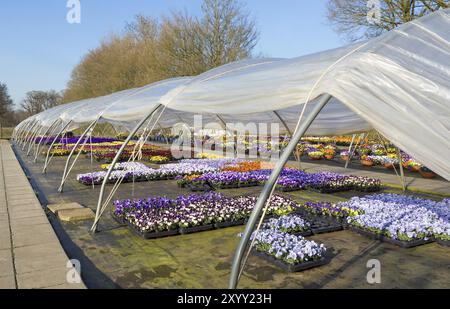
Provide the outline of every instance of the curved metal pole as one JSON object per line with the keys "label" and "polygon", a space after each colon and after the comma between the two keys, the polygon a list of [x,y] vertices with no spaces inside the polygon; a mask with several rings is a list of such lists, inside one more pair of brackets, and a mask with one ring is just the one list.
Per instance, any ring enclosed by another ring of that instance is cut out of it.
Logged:
{"label": "curved metal pole", "polygon": [[23,123],[17,127],[17,131],[15,135],[15,140],[14,140],[17,145],[20,139],[21,133],[22,135],[23,130],[28,124],[28,123],[26,120],[25,123]]}
{"label": "curved metal pole", "polygon": [[12,133],[11,140],[14,142],[16,142],[16,138],[18,130],[20,129],[21,125],[19,125],[21,124],[17,125],[14,129]]}
{"label": "curved metal pole", "polygon": [[18,132],[16,136],[16,144],[19,144],[20,141],[23,133],[25,129],[30,123],[31,122],[27,121],[23,124],[22,124],[18,130]]}
{"label": "curved metal pole", "polygon": [[49,162],[49,159],[50,153],[55,143],[58,138],[67,128],[72,122],[72,120],[70,120],[67,124],[63,126],[59,133],[56,135],[49,148],[47,152],[46,158],[44,164],[43,172],[44,174],[46,173]]}
{"label": "curved metal pole", "polygon": [[23,136],[22,135],[22,139],[20,143],[21,144],[19,144],[23,151],[24,144],[25,144],[27,140],[29,135],[36,125],[37,125],[38,121],[32,121],[31,123],[26,129]]}
{"label": "curved metal pole", "polygon": [[[283,125],[289,134],[290,138],[292,138],[293,134],[291,130],[287,124],[281,116],[277,111],[273,111],[273,112]],[[296,147],[293,153],[298,163],[299,170],[303,170],[302,165],[300,153],[297,152],[297,147]]]}
{"label": "curved metal pole", "polygon": [[39,122],[37,121],[33,121],[33,123],[27,129],[27,131],[23,139],[21,145],[23,151],[24,149],[24,148],[27,142],[30,135],[34,130],[36,126],[37,126]]}
{"label": "curved metal pole", "polygon": [[332,97],[330,95],[326,94],[318,101],[311,112],[306,118],[294,135],[292,139],[284,151],[277,163],[270,177],[260,195],[254,208],[247,224],[243,235],[236,251],[233,262],[229,285],[229,289],[236,289],[239,281],[239,275],[243,257],[260,214],[273,190],[283,169],[291,154],[300,140],[308,129],[317,116],[329,101]]}
{"label": "curved metal pole", "polygon": [[[63,173],[61,183],[58,189],[58,192],[61,193],[63,192],[65,180],[66,180],[68,175],[70,173],[70,169],[68,173],[68,169],[70,162],[70,161],[77,148],[83,139],[94,126],[98,123],[99,119],[98,117],[97,119],[93,121],[83,133],[77,141],[75,145],[72,149],[66,161],[65,167]],[[74,165],[77,159],[76,157],[73,163]]]}
{"label": "curved metal pole", "polygon": [[18,145],[21,146],[22,143],[30,128],[35,124],[36,120],[31,120],[30,122],[26,124],[21,133],[19,137],[19,141]]}
{"label": "curved metal pole", "polygon": [[40,126],[38,122],[32,129],[28,135],[25,141],[24,142],[23,147],[23,151],[28,150],[29,146],[31,143],[32,142],[37,130],[39,130]]}
{"label": "curved metal pole", "polygon": [[114,159],[110,165],[106,174],[103,180],[98,200],[96,212],[96,216],[93,224],[91,228],[91,232],[96,232],[99,220],[101,215],[101,211],[104,194],[105,188],[108,180],[113,170],[121,155],[132,138],[142,126],[162,105],[160,104],[152,109],[141,121],[133,130],[128,136],[117,153]]}
{"label": "curved metal pole", "polygon": [[37,121],[33,124],[34,125],[30,127],[29,131],[26,136],[22,144],[22,150],[24,150],[24,152],[27,145],[27,144],[31,139],[31,138],[35,131],[39,126],[39,122]]}
{"label": "curved metal pole", "polygon": [[348,149],[349,153],[347,160],[346,159],[345,169],[347,169],[349,164],[352,157],[352,152],[353,154],[352,150],[354,142],[355,142],[356,134],[353,134],[351,144],[350,142],[349,151]]}
{"label": "curved metal pole", "polygon": [[[39,142],[35,151],[34,162],[35,164],[37,161],[37,160],[39,153],[40,147],[42,143],[43,139],[44,141],[44,136],[46,136],[50,133],[53,128],[57,123],[59,120],[59,118],[53,122],[45,132],[42,137],[39,141]],[[47,137],[46,140],[48,139]]]}
{"label": "curved metal pole", "polygon": [[31,137],[28,143],[27,156],[29,156],[32,148],[33,144],[36,144],[36,137],[42,132],[43,128],[41,125],[38,125]]}

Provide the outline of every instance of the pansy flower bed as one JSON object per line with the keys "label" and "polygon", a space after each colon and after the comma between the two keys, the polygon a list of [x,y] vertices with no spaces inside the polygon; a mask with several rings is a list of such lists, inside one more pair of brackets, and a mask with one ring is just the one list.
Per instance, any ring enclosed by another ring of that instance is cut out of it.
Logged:
{"label": "pansy flower bed", "polygon": [[[187,233],[210,229],[223,227],[227,225],[243,224],[250,215],[256,203],[256,197],[243,196],[235,198],[229,198],[217,193],[209,193],[200,195],[181,196],[175,199],[169,199],[161,197],[142,200],[130,200],[114,201],[115,208],[114,215],[119,221],[125,222],[141,235],[146,238],[152,238],[166,236],[170,235],[160,233],[168,233],[172,235],[180,233]],[[293,201],[275,194],[270,201],[269,205],[268,214],[284,215],[292,211],[298,205]]]}
{"label": "pansy flower bed", "polygon": [[[364,177],[350,176],[324,172],[314,173],[308,173],[293,169],[284,169],[281,174],[277,184],[277,190],[285,192],[296,191],[305,189],[309,189],[323,193],[332,193],[342,191],[355,190],[365,192],[375,192],[381,190],[381,180]],[[259,185],[264,185],[271,175],[272,170],[257,170],[248,172],[231,172],[233,171],[221,172],[216,171],[205,174],[200,177],[190,180],[195,185],[202,185],[206,183],[217,189],[222,189],[244,187]]]}
{"label": "pansy flower bed", "polygon": [[445,203],[422,199],[414,197],[391,194],[381,194],[364,197],[364,198],[355,197],[347,202],[337,204],[340,207],[346,207],[352,209],[357,209],[359,213],[357,215],[348,217],[348,223],[356,230],[374,238],[389,242],[405,247],[411,247],[431,242],[434,237],[445,240],[449,233],[449,219],[450,209]]}
{"label": "pansy flower bed", "polygon": [[263,226],[264,229],[273,229],[278,230],[285,233],[298,235],[303,236],[308,236],[312,234],[310,230],[311,226],[309,222],[305,220],[300,216],[296,214],[290,214],[283,216],[269,219]]}
{"label": "pansy flower bed", "polygon": [[323,244],[319,244],[313,241],[307,240],[303,237],[290,234],[278,230],[270,229],[264,229],[251,236],[255,241],[255,248],[254,253],[258,256],[269,261],[270,262],[289,272],[297,272],[326,264],[328,261],[326,257],[327,249]]}
{"label": "pansy flower bed", "polygon": [[[207,187],[217,189],[228,189],[264,185],[273,171],[268,169],[239,172],[228,170],[230,166],[245,166],[249,169],[255,168],[256,164],[242,165],[242,161],[230,159],[202,159],[198,160],[182,160],[178,163],[161,165],[158,169],[150,168],[140,163],[129,162],[118,163],[115,168],[123,173],[114,172],[108,182],[113,182],[118,178],[124,176],[124,182],[176,179],[181,186],[189,186],[194,192],[199,188]],[[284,192],[309,189],[325,193],[330,193],[353,189],[367,192],[378,191],[382,188],[380,180],[363,177],[349,176],[332,173],[321,172],[317,173],[308,173],[293,169],[286,168],[282,172],[277,183],[277,189]],[[87,185],[102,183],[102,177],[106,177],[106,171],[83,174],[77,176],[78,181]],[[183,180],[179,177],[196,175],[199,177],[188,177]],[[109,165],[102,165],[106,169]]]}

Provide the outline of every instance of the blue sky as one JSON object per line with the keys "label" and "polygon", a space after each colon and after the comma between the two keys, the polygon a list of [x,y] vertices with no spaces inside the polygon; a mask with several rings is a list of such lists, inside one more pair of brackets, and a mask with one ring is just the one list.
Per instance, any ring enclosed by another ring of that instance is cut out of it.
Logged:
{"label": "blue sky", "polygon": [[[103,38],[114,32],[120,32],[126,23],[133,20],[135,15],[143,14],[157,17],[169,13],[173,10],[186,10],[193,14],[199,14],[201,0],[81,0],[81,24],[69,24],[66,20],[68,9],[66,8],[67,0],[0,0],[0,82],[6,83],[16,104],[20,103],[27,91],[54,89],[58,91],[64,89],[73,68],[89,50],[95,48]],[[256,21],[262,37],[254,52],[273,57],[294,57],[345,45],[344,41],[333,32],[326,19],[326,0],[242,0]]]}

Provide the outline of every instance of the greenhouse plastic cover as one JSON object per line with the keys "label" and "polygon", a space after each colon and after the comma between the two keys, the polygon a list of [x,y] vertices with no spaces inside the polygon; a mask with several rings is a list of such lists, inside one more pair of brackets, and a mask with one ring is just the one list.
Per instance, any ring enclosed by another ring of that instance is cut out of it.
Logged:
{"label": "greenhouse plastic cover", "polygon": [[160,125],[166,127],[182,122],[193,125],[193,115],[204,115],[203,122],[223,120],[227,123],[280,122],[275,110],[293,132],[308,96],[312,99],[309,108],[324,94],[331,94],[334,98],[324,109],[309,130],[307,134],[322,135],[352,133],[375,129],[402,149],[450,181],[450,167],[448,163],[450,118],[450,9],[439,11],[403,25],[373,40],[315,54],[292,59],[255,59],[237,62],[222,66],[195,77],[187,77],[167,80],[140,88],[128,90],[98,98],[90,99],[59,106],[27,120],[38,120],[43,126],[48,126],[58,118],[66,122],[72,120],[72,128],[91,122],[99,117],[104,121],[131,128],[156,106],[163,104],[164,113],[158,116]]}

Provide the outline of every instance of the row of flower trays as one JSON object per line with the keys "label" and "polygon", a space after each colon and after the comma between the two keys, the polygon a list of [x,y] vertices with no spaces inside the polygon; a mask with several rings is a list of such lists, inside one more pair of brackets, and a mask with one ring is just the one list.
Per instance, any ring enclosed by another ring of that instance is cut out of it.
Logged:
{"label": "row of flower trays", "polygon": [[[231,198],[226,197],[221,194],[212,192],[200,195],[181,196],[175,199],[171,199],[160,197],[143,200],[123,200],[114,202],[115,209],[113,213],[114,218],[121,223],[130,226],[134,232],[146,239],[152,239],[183,234],[187,234],[210,230],[217,228],[222,228],[240,225],[244,224],[250,215],[256,202],[256,197],[246,196]],[[271,200],[268,212],[270,216],[280,216],[292,212],[298,205],[291,200],[278,195],[274,195]]]}
{"label": "row of flower trays", "polygon": [[[245,197],[229,198],[217,193],[199,195],[181,196],[173,200],[165,198],[152,198],[145,200],[127,200],[115,202],[114,218],[120,222],[127,225],[136,233],[146,239],[151,239],[206,231],[218,228],[223,228],[245,224],[256,202],[256,197]],[[256,237],[254,254],[267,260],[279,267],[289,272],[295,272],[326,264],[330,260],[325,256],[326,250],[325,245],[319,245],[304,238],[313,234],[315,223],[305,220],[293,212],[299,208],[298,204],[287,198],[275,194],[269,203],[268,218],[263,225],[263,229]],[[274,251],[281,246],[285,246],[282,252]],[[272,233],[277,239],[269,238]]]}
{"label": "row of flower trays", "polygon": [[390,243],[401,247],[408,248],[419,246],[435,241],[444,246],[450,246],[450,203],[449,199],[438,202],[409,196],[390,194],[378,194],[361,198],[355,197],[346,202],[334,204],[326,203],[307,203],[304,207],[308,212],[331,217],[341,222],[347,228],[372,239]]}

